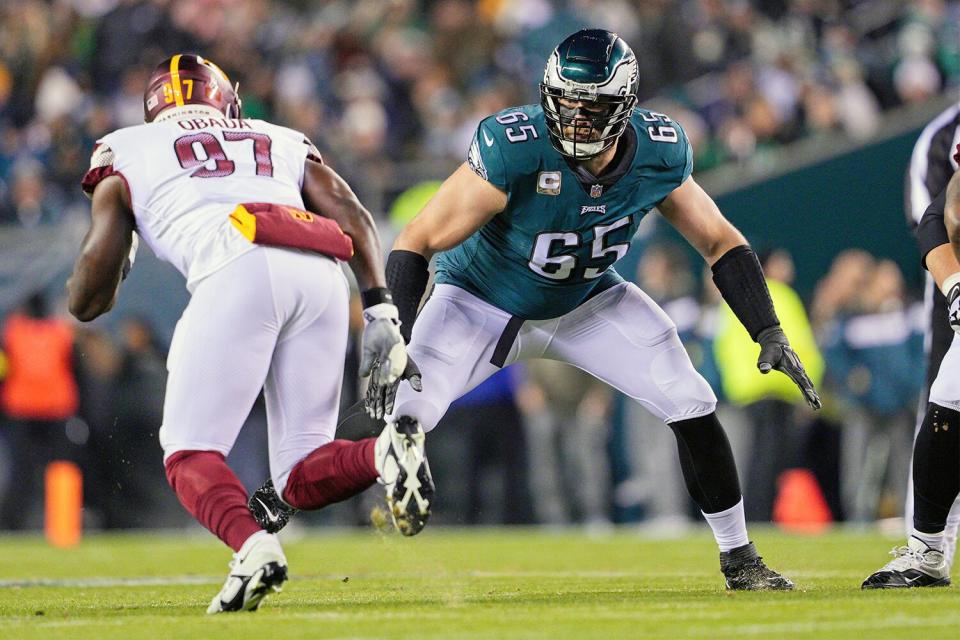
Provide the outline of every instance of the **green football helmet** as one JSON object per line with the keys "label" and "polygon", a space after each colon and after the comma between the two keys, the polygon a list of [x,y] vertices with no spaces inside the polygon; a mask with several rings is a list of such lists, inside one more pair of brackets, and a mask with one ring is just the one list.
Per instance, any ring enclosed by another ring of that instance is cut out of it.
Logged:
{"label": "green football helmet", "polygon": [[[541,101],[551,142],[561,154],[577,159],[586,159],[597,155],[608,149],[624,131],[636,104],[635,92],[638,78],[638,64],[632,49],[616,34],[602,29],[586,29],[569,36],[558,45],[548,59],[540,89]],[[561,98],[588,104],[577,108],[570,108],[559,103]],[[592,126],[591,135],[585,140],[583,132],[587,122]]]}

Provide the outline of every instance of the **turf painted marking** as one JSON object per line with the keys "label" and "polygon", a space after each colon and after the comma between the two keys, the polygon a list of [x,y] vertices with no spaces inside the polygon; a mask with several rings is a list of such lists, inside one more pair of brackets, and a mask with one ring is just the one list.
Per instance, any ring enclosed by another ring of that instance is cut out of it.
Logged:
{"label": "turf painted marking", "polygon": [[98,578],[94,577],[69,579],[0,580],[0,588],[60,587],[92,588],[97,587],[157,586],[203,585],[219,583],[223,579],[210,576],[163,576],[161,577],[122,578]]}
{"label": "turf painted marking", "polygon": [[[22,579],[0,580],[0,588],[71,587],[77,588],[203,585],[220,583],[223,578],[214,576],[184,575],[124,578],[88,577],[62,579]],[[675,572],[639,571],[558,571],[521,570],[517,571],[482,571],[448,572],[448,577],[462,576],[466,578],[489,579],[527,579],[531,578],[552,579],[629,579],[646,580],[676,576]],[[432,574],[377,572],[373,573],[353,573],[350,577],[356,579],[381,580],[399,577],[406,578],[416,577],[431,578]],[[849,572],[826,571],[798,571],[789,573],[792,577],[804,579],[839,577],[850,577]],[[294,575],[297,580],[343,580],[343,575],[325,574]],[[704,572],[685,576],[689,578],[700,578],[711,573]]]}

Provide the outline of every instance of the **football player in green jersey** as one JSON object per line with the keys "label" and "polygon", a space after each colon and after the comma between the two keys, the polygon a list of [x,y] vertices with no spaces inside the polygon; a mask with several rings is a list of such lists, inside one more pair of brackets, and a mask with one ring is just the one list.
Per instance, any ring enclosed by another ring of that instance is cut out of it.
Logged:
{"label": "football player in green jersey", "polygon": [[[398,307],[411,361],[405,374],[408,384],[369,388],[367,406],[372,415],[400,423],[419,422],[425,432],[433,429],[452,402],[507,364],[533,358],[555,359],[575,365],[630,396],[666,422],[676,435],[685,483],[710,525],[719,544],[721,568],[729,589],[792,589],[793,582],[765,566],[747,535],[741,493],[731,447],[715,414],[716,396],[693,367],[670,318],[641,289],[623,280],[611,266],[625,255],[641,218],[655,208],[706,258],[720,292],[760,347],[758,366],[765,373],[775,368],[791,377],[812,407],[819,408],[820,399],[780,326],[755,253],[691,176],[693,155],[683,129],[668,116],[636,107],[637,60],[628,45],[613,32],[585,29],[566,38],[549,57],[540,91],[540,104],[508,109],[481,121],[464,164],[457,169],[397,239],[387,264],[387,279]],[[435,289],[417,316],[428,279],[428,262],[437,253]],[[417,479],[410,477],[410,496],[417,496]]]}

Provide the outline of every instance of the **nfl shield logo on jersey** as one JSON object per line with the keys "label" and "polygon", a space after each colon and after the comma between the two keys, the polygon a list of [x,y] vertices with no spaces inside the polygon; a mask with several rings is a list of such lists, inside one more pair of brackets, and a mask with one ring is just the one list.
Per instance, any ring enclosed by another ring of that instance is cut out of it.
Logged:
{"label": "nfl shield logo on jersey", "polygon": [[590,193],[591,198],[598,198],[602,195],[603,191],[603,186],[599,184],[595,184],[591,186]]}

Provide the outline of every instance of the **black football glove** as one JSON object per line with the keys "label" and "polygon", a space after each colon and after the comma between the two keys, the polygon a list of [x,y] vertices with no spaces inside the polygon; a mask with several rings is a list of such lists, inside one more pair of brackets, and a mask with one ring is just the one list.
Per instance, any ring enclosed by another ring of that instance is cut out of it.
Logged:
{"label": "black football glove", "polygon": [[757,341],[761,347],[757,365],[761,373],[766,374],[773,369],[779,370],[790,378],[802,392],[807,403],[814,409],[820,409],[822,404],[812,382],[807,375],[799,358],[790,345],[788,339],[779,325],[775,325],[764,330],[757,336]]}
{"label": "black football glove", "polygon": [[955,283],[947,293],[948,315],[949,324],[956,333],[960,334],[960,283]]}
{"label": "black football glove", "polygon": [[[391,384],[377,385],[372,383],[368,385],[365,400],[365,410],[370,417],[379,420],[392,413],[397,392],[401,380],[407,380],[416,392],[422,392],[422,379],[421,372],[412,358],[408,354],[406,366],[400,377]],[[371,375],[371,381],[377,379],[376,373],[381,363],[377,362]]]}

